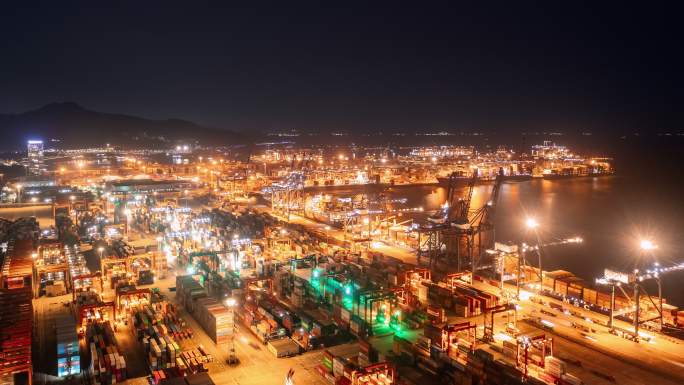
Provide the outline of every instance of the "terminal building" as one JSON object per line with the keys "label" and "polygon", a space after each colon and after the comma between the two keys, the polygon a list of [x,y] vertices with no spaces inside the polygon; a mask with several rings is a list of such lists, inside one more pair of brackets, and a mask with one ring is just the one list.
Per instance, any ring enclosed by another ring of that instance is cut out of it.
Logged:
{"label": "terminal building", "polygon": [[29,140],[27,144],[27,171],[28,175],[33,176],[37,176],[41,175],[46,171],[44,163],[43,144],[42,140]]}

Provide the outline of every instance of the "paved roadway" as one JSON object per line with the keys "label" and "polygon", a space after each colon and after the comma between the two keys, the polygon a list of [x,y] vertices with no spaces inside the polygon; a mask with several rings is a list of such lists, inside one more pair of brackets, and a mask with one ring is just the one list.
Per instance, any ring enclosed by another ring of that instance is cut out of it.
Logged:
{"label": "paved roadway", "polygon": [[[646,333],[655,337],[652,343],[643,341],[638,343],[610,334],[607,327],[585,320],[589,318],[607,320],[606,316],[593,312],[547,297],[542,297],[546,303],[553,302],[561,305],[566,309],[581,313],[584,318],[574,316],[531,301],[536,296],[532,295],[530,299],[519,301],[518,319],[539,317],[554,324],[553,330],[547,332],[555,335],[557,340],[563,341],[565,346],[573,348],[567,350],[566,355],[577,355],[583,362],[588,361],[583,356],[589,356],[588,352],[594,352],[592,362],[600,362],[613,363],[604,367],[604,371],[616,373],[615,377],[626,377],[637,368],[642,375],[652,374],[653,379],[664,381],[669,378],[684,382],[684,342],[673,338],[649,331]],[[480,282],[476,281],[475,286],[493,293],[499,293],[499,288]],[[596,333],[587,333],[571,326],[573,322],[594,329]],[[495,333],[504,329],[505,320],[499,316],[496,320],[497,326]],[[616,325],[624,329],[629,329],[630,325],[623,321],[616,321]],[[514,293],[513,285],[506,285],[510,293]],[[619,366],[622,370],[612,370]],[[586,352],[578,355],[577,352]],[[481,322],[480,316],[477,322]]]}
{"label": "paved roadway", "polygon": [[[239,325],[235,340],[236,354],[241,363],[232,367],[224,363],[228,361],[228,345],[218,347],[195,321],[192,317],[183,311],[181,316],[195,332],[193,342],[202,345],[208,349],[215,358],[215,364],[211,365],[209,372],[211,378],[218,384],[234,384],[238,385],[283,383],[286,375],[290,368],[295,368],[295,383],[307,385],[322,385],[328,383],[316,372],[315,367],[321,362],[322,351],[311,352],[289,358],[277,358],[247,329]],[[175,277],[171,277],[155,283],[167,297],[175,299],[175,295],[167,289],[171,286],[175,286]]]}
{"label": "paved roadway", "polygon": [[22,217],[35,217],[39,222],[41,228],[46,228],[54,225],[54,220],[52,206],[50,205],[34,205],[36,206],[22,207],[0,207],[0,218],[3,218],[11,220],[15,220]]}
{"label": "paved roadway", "polygon": [[[640,384],[640,376],[650,377],[655,383],[684,383],[684,342],[650,331],[646,333],[656,337],[652,343],[644,342],[636,343],[608,333],[608,328],[536,303],[526,299],[519,304],[523,307],[518,314],[523,317],[540,317],[556,324],[552,333],[563,338],[561,345],[567,348],[567,356],[578,355],[577,352],[583,352],[582,357],[593,357],[592,362],[605,362],[598,369],[612,372],[625,383]],[[375,242],[373,250],[398,259],[408,264],[416,264],[416,254],[404,248]],[[339,240],[344,240],[344,232],[336,229],[326,230],[324,224],[291,213],[289,222],[298,224],[324,233]],[[579,312],[586,318],[607,319],[606,316],[564,303],[548,297],[543,297],[546,302],[555,302]],[[597,333],[589,333],[592,339],[585,337],[582,331],[572,327],[572,321],[597,330]],[[498,294],[499,288],[476,282],[476,286]],[[625,322],[617,320],[615,325],[629,331],[632,326]],[[507,285],[506,289],[510,294],[515,292],[514,285]],[[556,315],[552,316],[541,313],[542,308]],[[271,211],[268,207],[262,206],[257,209]],[[597,382],[601,378],[589,373],[590,377],[594,376]],[[500,322],[501,331],[505,322]],[[478,324],[483,321],[478,317]],[[619,367],[621,370],[612,370]],[[284,216],[279,219],[285,220]]]}
{"label": "paved roadway", "polygon": [[71,294],[57,297],[42,297],[33,301],[34,319],[34,330],[33,353],[34,371],[40,373],[45,373],[53,376],[57,376],[57,361],[55,323],[55,319],[59,316],[70,314],[70,307],[64,305],[64,303],[69,303],[72,299]]}

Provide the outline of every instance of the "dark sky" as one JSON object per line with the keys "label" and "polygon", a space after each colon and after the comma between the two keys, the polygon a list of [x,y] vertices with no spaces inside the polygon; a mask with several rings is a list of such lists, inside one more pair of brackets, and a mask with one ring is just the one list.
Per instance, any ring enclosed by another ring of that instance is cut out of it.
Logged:
{"label": "dark sky", "polygon": [[99,7],[96,0],[75,4],[49,0],[45,6],[3,5],[0,17],[0,112],[20,112],[56,101],[75,101],[91,109],[160,118],[177,117],[232,130],[297,128],[301,129],[396,130],[434,129],[523,130],[529,129],[570,130],[648,129],[681,131],[683,78],[681,19],[675,10],[653,7],[628,9],[619,2],[598,9],[597,2],[565,8],[548,1],[525,7],[510,1],[475,8],[471,5],[438,6],[418,1],[402,7],[400,2],[362,2],[373,5],[355,6],[348,2],[318,2],[327,6],[296,6],[289,2],[251,6],[257,2],[243,1],[244,7],[227,7],[224,2],[189,1],[175,7],[172,2],[132,1],[126,6]]}

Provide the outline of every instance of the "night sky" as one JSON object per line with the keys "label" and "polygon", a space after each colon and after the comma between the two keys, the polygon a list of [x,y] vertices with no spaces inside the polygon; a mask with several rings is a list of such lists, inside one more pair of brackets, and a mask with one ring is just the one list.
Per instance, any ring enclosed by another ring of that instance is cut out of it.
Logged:
{"label": "night sky", "polygon": [[130,1],[127,6],[96,7],[97,0],[76,4],[50,0],[46,6],[3,5],[0,15],[0,113],[22,112],[51,102],[74,101],[90,109],[156,118],[183,118],[216,127],[237,130],[301,129],[306,130],[404,130],[435,129],[487,130],[555,130],[576,131],[641,130],[681,132],[683,115],[682,34],[678,11],[655,7],[626,9],[623,2],[598,8],[597,1],[567,9],[547,1],[524,8],[510,1],[474,9],[471,5],[441,6],[418,1],[402,7],[399,2],[364,2],[373,5],[353,6],[347,2],[319,2],[327,6],[295,6],[286,1],[257,7],[250,1],[239,2],[245,7],[228,7],[223,2],[205,3],[194,0],[175,7],[169,1]]}

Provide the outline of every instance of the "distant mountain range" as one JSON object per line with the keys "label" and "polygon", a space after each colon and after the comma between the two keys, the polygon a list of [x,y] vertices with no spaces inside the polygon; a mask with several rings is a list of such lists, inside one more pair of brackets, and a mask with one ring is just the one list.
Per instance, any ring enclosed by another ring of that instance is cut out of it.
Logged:
{"label": "distant mountain range", "polygon": [[197,140],[200,144],[227,145],[245,142],[244,135],[229,131],[205,127],[192,122],[179,119],[155,120],[126,115],[92,111],[72,102],[48,104],[38,109],[16,114],[0,114],[0,150],[8,150],[23,149],[27,140],[34,139],[41,139],[46,143],[46,147],[71,148],[87,146],[99,146],[107,143],[134,148],[139,147],[154,147],[167,148],[181,141],[193,142]]}

